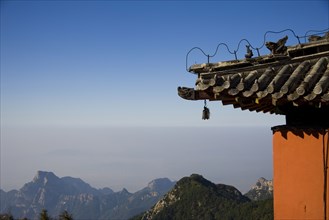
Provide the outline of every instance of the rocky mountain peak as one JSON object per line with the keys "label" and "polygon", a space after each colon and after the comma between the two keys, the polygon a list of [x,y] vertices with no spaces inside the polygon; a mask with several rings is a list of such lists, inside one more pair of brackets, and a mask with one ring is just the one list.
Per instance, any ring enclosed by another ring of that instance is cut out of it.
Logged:
{"label": "rocky mountain peak", "polygon": [[37,171],[37,173],[34,177],[32,182],[35,183],[43,184],[44,185],[48,183],[46,182],[52,181],[56,181],[60,179],[55,175],[55,174],[51,172],[41,171]]}
{"label": "rocky mountain peak", "polygon": [[114,193],[114,191],[108,187],[104,187],[104,188],[98,190],[104,195],[109,195]]}
{"label": "rocky mountain peak", "polygon": [[166,190],[166,191],[173,186],[173,182],[171,181],[167,178],[160,178],[153,180],[151,182],[150,181],[147,187],[152,191],[161,191]]}
{"label": "rocky mountain peak", "polygon": [[[242,195],[235,187],[223,184],[215,184],[198,174],[193,174],[189,177],[184,177],[178,181],[172,190],[171,190],[149,210],[140,217],[144,220],[157,219],[206,219],[211,217],[213,218],[216,214],[222,211],[218,211],[218,207],[225,206],[224,204],[231,207],[233,211],[240,204],[251,202],[248,198]],[[209,216],[202,216],[202,213],[205,213],[208,212]]]}
{"label": "rocky mountain peak", "polygon": [[260,190],[264,190],[273,191],[273,182],[272,180],[268,180],[262,177],[258,179],[255,185],[252,186],[251,189]]}
{"label": "rocky mountain peak", "polygon": [[130,195],[131,193],[125,188],[123,188],[119,193],[122,195]]}
{"label": "rocky mountain peak", "polygon": [[258,201],[259,200],[265,200],[273,197],[273,182],[272,180],[268,180],[262,177],[257,180],[257,181],[245,195],[246,196],[252,200]]}

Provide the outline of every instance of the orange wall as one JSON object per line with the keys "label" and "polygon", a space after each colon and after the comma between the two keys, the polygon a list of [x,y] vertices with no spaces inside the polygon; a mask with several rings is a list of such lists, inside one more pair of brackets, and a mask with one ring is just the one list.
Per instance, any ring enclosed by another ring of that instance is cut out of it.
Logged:
{"label": "orange wall", "polygon": [[[312,129],[312,135],[309,130],[297,129],[292,130],[285,126],[274,129],[273,140],[273,165],[274,173],[273,177],[274,191],[274,220],[289,219],[300,219],[304,220],[309,219],[314,219],[324,220],[324,215],[324,157],[323,149],[327,150],[328,132],[325,134],[323,129],[317,130]],[[329,190],[327,196],[327,219],[329,219]]]}

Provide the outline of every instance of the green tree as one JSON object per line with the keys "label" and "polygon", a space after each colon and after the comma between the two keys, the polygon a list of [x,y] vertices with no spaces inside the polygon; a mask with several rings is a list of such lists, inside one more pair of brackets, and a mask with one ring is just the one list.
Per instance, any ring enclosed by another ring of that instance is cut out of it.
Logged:
{"label": "green tree", "polygon": [[49,216],[48,217],[48,213],[46,209],[43,209],[40,214],[39,216],[39,220],[51,220]]}
{"label": "green tree", "polygon": [[66,210],[62,212],[59,216],[59,220],[73,220],[73,218],[71,214],[69,214]]}

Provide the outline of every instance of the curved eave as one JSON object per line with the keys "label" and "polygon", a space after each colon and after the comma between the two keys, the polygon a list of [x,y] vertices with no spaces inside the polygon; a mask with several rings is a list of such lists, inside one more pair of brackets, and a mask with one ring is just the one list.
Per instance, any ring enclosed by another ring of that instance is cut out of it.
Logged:
{"label": "curved eave", "polygon": [[237,97],[232,97],[228,95],[224,96],[225,95],[219,95],[215,96],[209,91],[196,90],[192,88],[184,87],[178,87],[178,95],[182,98],[186,100],[195,101],[200,100],[221,101],[223,105],[233,105],[234,108],[239,108],[243,110],[247,110],[252,111],[268,113],[283,114],[281,110],[275,106],[272,105],[263,101],[254,100],[241,98]]}
{"label": "curved eave", "polygon": [[236,108],[240,108],[243,110],[281,114],[286,114],[281,110],[290,107],[300,107],[304,106],[314,108],[320,108],[324,106],[329,106],[329,52],[323,52],[312,55],[301,58],[285,60],[272,65],[267,65],[255,68],[246,67],[224,71],[203,73],[199,75],[196,84],[196,88],[178,87],[178,95],[183,98],[189,100],[214,100],[221,101],[225,105],[232,105]]}

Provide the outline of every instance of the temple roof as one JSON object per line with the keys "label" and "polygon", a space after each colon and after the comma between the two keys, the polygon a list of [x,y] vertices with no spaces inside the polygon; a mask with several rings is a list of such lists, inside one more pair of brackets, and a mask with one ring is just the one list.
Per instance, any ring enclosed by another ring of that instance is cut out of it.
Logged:
{"label": "temple roof", "polygon": [[[201,100],[220,101],[225,105],[230,104],[236,108],[247,109],[251,111],[275,113],[276,114],[286,114],[287,109],[304,107],[311,108],[323,108],[327,109],[329,106],[329,35],[328,33],[323,37],[316,37],[310,38],[310,42],[287,47],[283,44],[278,47],[271,47],[270,43],[277,44],[269,41],[266,46],[272,51],[269,55],[252,58],[246,55],[246,59],[212,63],[196,64],[189,67],[189,72],[196,74],[198,76],[194,88],[178,87],[178,93],[180,97],[189,100]],[[286,41],[286,39],[280,39],[277,43],[278,45],[282,40]]]}

